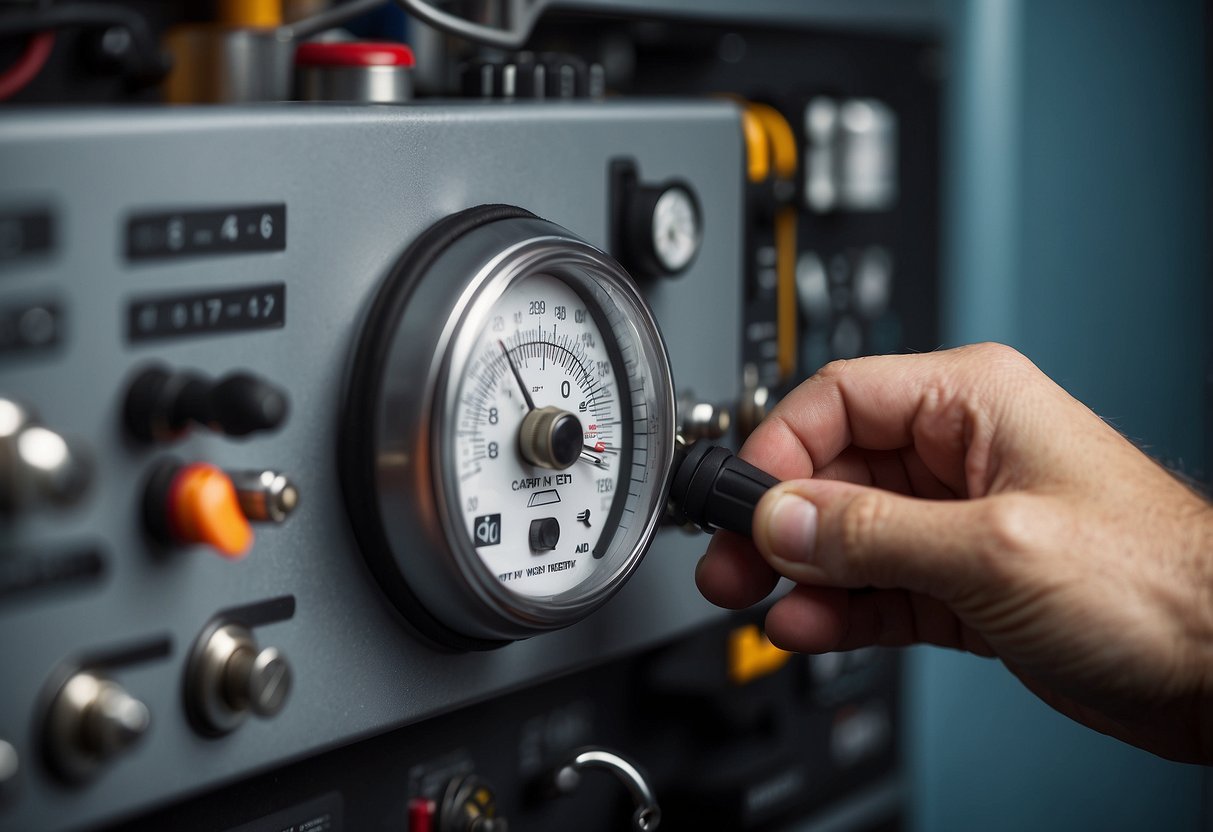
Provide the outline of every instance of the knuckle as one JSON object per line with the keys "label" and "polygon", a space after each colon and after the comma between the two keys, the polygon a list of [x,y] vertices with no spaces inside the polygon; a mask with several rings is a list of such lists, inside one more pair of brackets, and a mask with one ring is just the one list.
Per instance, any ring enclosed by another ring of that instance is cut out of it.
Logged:
{"label": "knuckle", "polygon": [[836,379],[841,377],[847,373],[854,364],[854,359],[835,359],[822,367],[817,371],[816,375],[821,378],[826,379]]}
{"label": "knuckle", "polygon": [[1035,542],[1036,512],[1030,499],[1022,495],[1005,495],[988,501],[981,518],[981,524],[985,532],[979,553],[984,559],[989,570],[995,573],[1006,573],[1008,569],[1031,555],[1036,549]]}
{"label": "knuckle", "polygon": [[875,547],[888,516],[890,507],[888,499],[878,492],[870,491],[859,494],[845,505],[841,513],[840,522],[840,544],[845,561],[853,567],[865,565]]}
{"label": "knuckle", "polygon": [[969,350],[978,367],[986,373],[990,370],[1015,371],[1023,371],[1033,366],[1030,360],[1015,348],[998,342],[984,342],[972,346]]}
{"label": "knuckle", "polygon": [[988,341],[973,345],[972,351],[979,354],[985,359],[1006,361],[1013,362],[1026,360],[1022,353],[1010,346],[999,342]]}

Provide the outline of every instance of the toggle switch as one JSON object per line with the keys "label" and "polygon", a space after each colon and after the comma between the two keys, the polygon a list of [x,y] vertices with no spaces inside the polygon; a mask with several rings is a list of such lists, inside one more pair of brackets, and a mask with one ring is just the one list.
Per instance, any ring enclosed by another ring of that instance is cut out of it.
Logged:
{"label": "toggle switch", "polygon": [[149,479],[144,498],[144,515],[148,530],[156,540],[168,544],[206,544],[225,557],[237,560],[245,555],[253,542],[253,533],[232,480],[225,472],[215,466],[201,462],[182,464],[176,461],[167,461],[160,464]]}
{"label": "toggle switch", "polygon": [[289,408],[287,394],[269,382],[247,372],[235,372],[216,380],[188,371],[171,371],[159,365],[144,370],[132,382],[126,397],[124,416],[128,431],[136,438],[145,442],[173,440],[183,435],[191,424],[198,424],[228,436],[238,437],[277,429],[285,421]]}

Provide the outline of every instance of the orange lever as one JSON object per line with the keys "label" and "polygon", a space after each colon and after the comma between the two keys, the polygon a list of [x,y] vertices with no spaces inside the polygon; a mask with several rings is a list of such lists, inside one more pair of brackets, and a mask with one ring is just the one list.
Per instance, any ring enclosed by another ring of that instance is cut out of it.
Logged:
{"label": "orange lever", "polygon": [[734,684],[743,685],[777,671],[789,661],[793,654],[773,645],[756,624],[746,624],[735,629],[729,634],[727,649],[729,678]]}
{"label": "orange lever", "polygon": [[168,489],[166,511],[169,528],[174,538],[183,543],[203,543],[211,546],[224,556],[233,559],[241,558],[247,553],[253,541],[253,532],[241,507],[235,487],[227,474],[215,466],[205,463],[194,463],[182,467],[174,476]]}

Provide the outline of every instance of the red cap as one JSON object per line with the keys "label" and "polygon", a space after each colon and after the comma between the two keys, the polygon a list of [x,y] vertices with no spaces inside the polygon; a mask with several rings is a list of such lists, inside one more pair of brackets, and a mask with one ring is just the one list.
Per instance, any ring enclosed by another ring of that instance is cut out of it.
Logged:
{"label": "red cap", "polygon": [[434,800],[421,797],[414,797],[409,802],[408,807],[409,821],[408,832],[432,832],[437,806]]}
{"label": "red cap", "polygon": [[352,42],[306,42],[299,45],[295,54],[295,65],[300,66],[361,67],[378,66],[393,66],[411,68],[416,64],[412,50],[406,45],[389,42],[356,41]]}

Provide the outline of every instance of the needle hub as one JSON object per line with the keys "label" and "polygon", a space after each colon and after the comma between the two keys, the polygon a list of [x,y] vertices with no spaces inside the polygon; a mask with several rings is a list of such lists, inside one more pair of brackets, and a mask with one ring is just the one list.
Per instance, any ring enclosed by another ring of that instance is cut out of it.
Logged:
{"label": "needle hub", "polygon": [[533,465],[558,470],[567,469],[581,458],[584,433],[578,417],[553,405],[528,411],[519,429],[519,448],[523,457]]}

